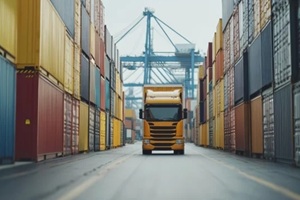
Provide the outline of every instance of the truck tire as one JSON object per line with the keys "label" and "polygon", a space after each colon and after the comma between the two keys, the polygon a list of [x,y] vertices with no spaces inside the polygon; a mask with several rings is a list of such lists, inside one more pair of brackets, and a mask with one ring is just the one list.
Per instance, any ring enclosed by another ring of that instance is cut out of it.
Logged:
{"label": "truck tire", "polygon": [[184,155],[184,150],[174,150],[174,154],[177,155]]}

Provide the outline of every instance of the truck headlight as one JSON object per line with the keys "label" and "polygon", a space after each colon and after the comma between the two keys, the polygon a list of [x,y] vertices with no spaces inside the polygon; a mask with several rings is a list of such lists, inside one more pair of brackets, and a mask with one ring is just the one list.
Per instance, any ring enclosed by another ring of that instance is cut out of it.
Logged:
{"label": "truck headlight", "polygon": [[177,139],[176,142],[176,144],[183,144],[183,140],[179,139]]}
{"label": "truck headlight", "polygon": [[145,139],[144,142],[146,144],[150,144],[150,143],[149,139]]}

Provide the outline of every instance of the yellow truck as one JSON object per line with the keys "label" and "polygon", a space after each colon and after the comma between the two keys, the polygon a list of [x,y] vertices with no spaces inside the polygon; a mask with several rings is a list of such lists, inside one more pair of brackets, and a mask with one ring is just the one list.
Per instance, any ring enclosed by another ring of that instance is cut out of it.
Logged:
{"label": "yellow truck", "polygon": [[145,108],[139,110],[139,118],[143,120],[143,141],[142,148],[143,154],[151,154],[153,150],[173,150],[175,154],[184,154],[184,124],[183,120],[187,118],[187,109],[182,107],[184,107],[183,85],[144,85],[143,90],[143,107]]}

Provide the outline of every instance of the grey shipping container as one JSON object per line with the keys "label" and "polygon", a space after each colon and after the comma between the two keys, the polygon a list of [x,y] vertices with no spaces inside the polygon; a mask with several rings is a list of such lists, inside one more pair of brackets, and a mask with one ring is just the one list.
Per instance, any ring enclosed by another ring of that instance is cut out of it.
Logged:
{"label": "grey shipping container", "polygon": [[222,29],[224,30],[233,12],[234,6],[234,0],[222,0]]}
{"label": "grey shipping container", "polygon": [[282,88],[274,93],[274,121],[275,127],[274,131],[275,139],[275,154],[276,160],[281,162],[292,163],[293,159],[293,151],[292,117],[292,85],[290,84]]}
{"label": "grey shipping container", "polygon": [[96,71],[96,67],[94,63],[90,62],[90,79],[89,92],[90,102],[93,102],[91,103],[96,104],[96,98],[95,89],[96,91],[95,87],[96,88],[95,82],[96,74],[95,76]]}
{"label": "grey shipping container", "polygon": [[81,97],[87,101],[89,101],[89,74],[90,72],[89,61],[83,53],[81,56],[81,66],[80,81],[80,85]]}
{"label": "grey shipping container", "polygon": [[297,166],[300,166],[300,82],[298,82],[294,87],[294,129],[295,147],[295,161]]}
{"label": "grey shipping container", "polygon": [[273,81],[273,61],[272,56],[273,58],[272,43],[272,25],[273,24],[269,23],[262,32],[261,35],[261,48],[262,68],[262,86],[263,88],[270,85]]}
{"label": "grey shipping container", "polygon": [[89,57],[90,55],[90,22],[90,18],[85,8],[82,5],[81,14],[81,26],[82,24],[81,31],[81,46],[84,53]]}
{"label": "grey shipping container", "polygon": [[249,31],[248,32],[249,26],[249,19],[248,4],[248,0],[241,0],[239,6],[239,13],[240,17],[239,21],[240,27],[240,34],[241,32],[240,39],[240,49],[241,53],[244,49],[246,49],[248,45]]}
{"label": "grey shipping container", "polygon": [[110,80],[110,79],[111,69],[110,71],[111,67],[111,63],[108,57],[105,56],[105,63],[104,61],[105,69],[105,77]]}
{"label": "grey shipping container", "polygon": [[249,94],[250,96],[254,94],[259,91],[262,87],[262,76],[261,55],[261,36],[258,36],[254,42],[252,44],[249,49],[248,63],[249,63],[248,67],[249,77],[248,75],[249,85]]}
{"label": "grey shipping container", "polygon": [[275,157],[275,151],[274,132],[274,105],[273,88],[269,88],[263,92],[263,128],[264,148],[264,157],[267,159],[274,159]]}
{"label": "grey shipping container", "polygon": [[110,99],[111,95],[110,90],[111,92],[110,87],[110,83],[107,79],[106,81],[105,86],[105,104],[106,104],[105,106],[106,110],[110,111]]}
{"label": "grey shipping container", "polygon": [[0,133],[0,164],[10,164],[14,163],[15,137],[15,126],[16,96],[16,72],[14,67],[11,63],[1,56],[0,57],[0,111],[1,109],[0,118],[0,128],[1,126]]}
{"label": "grey shipping container", "polygon": [[[94,149],[95,151],[99,151],[100,149],[100,108],[96,108],[95,111],[95,133],[94,142],[95,146]],[[104,126],[103,128],[105,128]]]}
{"label": "grey shipping container", "polygon": [[234,85],[235,90],[234,91],[234,95],[235,105],[237,105],[240,101],[244,101],[248,100],[248,66],[247,53],[244,53],[244,56],[242,56],[235,66],[234,71]]}
{"label": "grey shipping container", "polygon": [[95,143],[94,144],[95,136],[95,107],[91,105],[89,107],[89,141],[88,139],[89,143],[89,151],[94,151]]}
{"label": "grey shipping container", "polygon": [[[254,25],[254,0],[248,0],[248,21],[249,19],[248,28],[248,34],[249,32],[248,38],[248,42],[251,43],[254,39],[254,29],[255,31],[254,27],[255,23]],[[256,3],[259,3],[257,0]]]}
{"label": "grey shipping container", "polygon": [[106,25],[105,26],[105,51],[107,56],[111,61],[113,58],[113,54],[112,41],[112,37]]}
{"label": "grey shipping container", "polygon": [[51,0],[52,3],[63,21],[66,26],[69,33],[72,38],[74,38],[74,24],[75,18],[74,20],[75,14],[75,0]]}

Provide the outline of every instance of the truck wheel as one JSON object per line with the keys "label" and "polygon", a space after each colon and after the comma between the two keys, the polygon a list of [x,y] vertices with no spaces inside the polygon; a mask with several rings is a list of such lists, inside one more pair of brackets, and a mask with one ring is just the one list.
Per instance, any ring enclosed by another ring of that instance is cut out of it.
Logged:
{"label": "truck wheel", "polygon": [[143,150],[143,155],[150,155],[151,154],[151,150]]}

